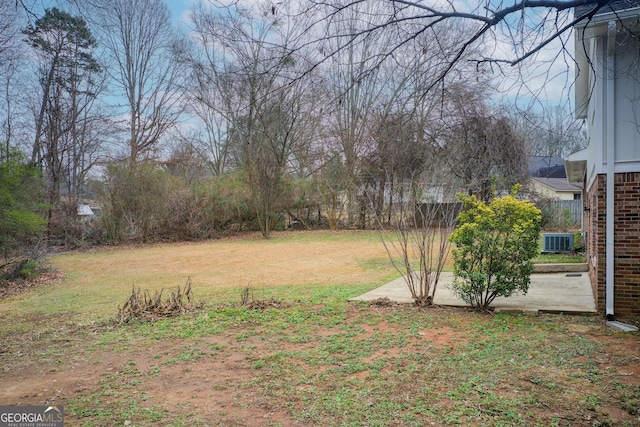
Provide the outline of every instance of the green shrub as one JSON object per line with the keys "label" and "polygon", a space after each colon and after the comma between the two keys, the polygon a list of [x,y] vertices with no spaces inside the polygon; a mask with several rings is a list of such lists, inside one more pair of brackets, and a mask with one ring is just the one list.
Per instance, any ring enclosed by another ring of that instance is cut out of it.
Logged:
{"label": "green shrub", "polygon": [[40,171],[35,167],[27,163],[19,153],[0,151],[0,258],[7,259],[14,256],[26,254],[37,245],[45,230],[46,222],[41,213],[44,209],[44,183]]}
{"label": "green shrub", "polygon": [[246,180],[246,176],[241,172],[231,172],[213,177],[195,188],[193,192],[198,201],[199,208],[197,214],[202,225],[210,229],[209,233],[226,229],[230,227],[241,229],[250,228],[255,219],[255,214],[251,207],[251,192]]}
{"label": "green shrub", "polygon": [[574,246],[573,248],[574,252],[584,252],[585,250],[585,243],[583,235],[580,233],[574,233]]}
{"label": "green shrub", "polygon": [[514,197],[519,187],[515,186],[512,195],[494,199],[488,204],[478,200],[473,196],[459,196],[465,207],[458,217],[458,223],[450,239],[456,246],[452,251],[454,262],[455,279],[451,287],[459,297],[474,307],[486,310],[495,298],[499,296],[508,297],[517,291],[526,294],[530,281],[530,275],[533,270],[533,259],[537,254],[541,220],[541,211],[528,201],[521,201]]}
{"label": "green shrub", "polygon": [[43,270],[41,260],[23,257],[18,257],[7,260],[0,261],[0,286],[9,281],[21,281],[33,278],[39,275]]}
{"label": "green shrub", "polygon": [[181,196],[180,190],[185,186],[175,177],[164,171],[152,163],[140,163],[132,166],[129,162],[111,163],[107,168],[104,182],[98,192],[103,208],[101,219],[105,228],[107,241],[114,243],[133,241],[149,242],[167,239],[166,233],[175,234],[175,228],[173,224],[183,221],[182,212],[177,206],[184,205],[183,200],[175,200]]}
{"label": "green shrub", "polygon": [[33,277],[37,275],[40,269],[40,266],[37,260],[29,259],[25,259],[20,265],[19,269],[18,276],[23,279],[28,279]]}

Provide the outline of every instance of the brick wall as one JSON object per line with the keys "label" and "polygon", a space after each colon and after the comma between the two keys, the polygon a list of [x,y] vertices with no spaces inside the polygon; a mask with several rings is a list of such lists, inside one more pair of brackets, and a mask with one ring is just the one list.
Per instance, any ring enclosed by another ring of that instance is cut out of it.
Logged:
{"label": "brick wall", "polygon": [[[614,248],[614,275],[615,279],[614,296],[614,313],[640,315],[640,172],[615,174],[615,210],[614,231],[615,235]],[[599,175],[587,194],[585,205],[589,210],[585,214],[585,229],[588,234],[589,271],[596,301],[598,311],[604,313],[606,305],[605,293],[606,275],[606,175]]]}
{"label": "brick wall", "polygon": [[605,237],[605,205],[606,177],[600,174],[586,195],[585,202],[586,211],[584,217],[584,228],[587,233],[587,245],[588,253],[589,273],[595,299],[597,309],[600,313],[605,311],[605,303],[604,286],[598,286],[605,283],[605,266],[604,259]]}

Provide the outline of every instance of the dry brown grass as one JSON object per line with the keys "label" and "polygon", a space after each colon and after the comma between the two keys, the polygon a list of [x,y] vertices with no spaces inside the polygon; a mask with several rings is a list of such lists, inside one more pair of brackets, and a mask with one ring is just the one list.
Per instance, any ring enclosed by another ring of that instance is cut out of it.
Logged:
{"label": "dry brown grass", "polygon": [[243,286],[249,284],[254,287],[278,285],[315,284],[358,283],[371,277],[371,272],[361,264],[373,259],[386,259],[387,255],[382,244],[371,234],[355,234],[336,233],[334,238],[328,232],[305,235],[301,233],[279,233],[269,241],[253,235],[243,239],[234,238],[197,243],[162,245],[62,255],[54,258],[53,263],[64,271],[71,271],[78,286],[89,285],[97,281],[108,285],[125,283],[128,289],[133,284],[151,289],[165,287],[169,283],[181,282],[189,275],[195,285],[218,288]]}
{"label": "dry brown grass", "polygon": [[352,232],[283,232],[274,234],[272,239],[266,240],[256,235],[194,243],[152,245],[126,248],[121,247],[58,255],[51,258],[51,264],[67,275],[65,280],[17,299],[3,300],[0,312],[14,319],[39,313],[53,314],[64,313],[65,317],[80,322],[113,315],[131,293],[132,287],[147,289],[151,292],[184,283],[189,276],[193,284],[193,290],[200,301],[215,303],[238,299],[238,290],[250,285],[260,299],[266,299],[272,296],[264,293],[265,289],[298,287],[304,289],[310,286],[361,285],[365,284],[380,285],[397,274],[389,263],[384,247],[375,232],[364,233]]}

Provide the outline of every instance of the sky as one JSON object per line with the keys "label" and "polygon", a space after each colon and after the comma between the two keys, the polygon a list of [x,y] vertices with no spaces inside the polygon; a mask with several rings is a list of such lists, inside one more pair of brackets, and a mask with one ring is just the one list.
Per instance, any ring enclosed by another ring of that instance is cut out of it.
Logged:
{"label": "sky", "polygon": [[[514,73],[515,78],[509,79],[504,83],[504,87],[511,85],[507,92],[513,97],[532,98],[537,98],[541,102],[555,104],[573,102],[574,59],[573,55],[574,49],[573,36],[572,32],[568,32],[562,39],[558,38],[554,40],[537,54],[534,61],[526,61],[519,71],[523,74]],[[513,45],[503,45],[499,48],[508,51],[513,51]]]}
{"label": "sky", "polygon": [[[505,98],[514,102],[522,108],[531,103],[538,103],[542,105],[553,105],[564,104],[572,101],[572,91],[574,72],[573,60],[571,56],[573,48],[573,39],[569,38],[569,42],[566,46],[570,54],[556,59],[550,67],[548,61],[553,61],[558,52],[563,49],[559,41],[553,42],[539,53],[535,62],[529,62],[526,67],[517,68],[506,66],[504,70],[507,75],[498,88],[495,99]],[[189,21],[188,15],[191,8],[202,1],[200,0],[164,0],[168,7],[175,25],[179,28],[187,28]],[[63,2],[54,0],[31,0],[36,7],[40,9]],[[463,10],[479,6],[477,1],[457,0]],[[495,45],[496,52],[506,52],[513,51],[513,46],[507,43]],[[260,0],[240,0],[247,2],[256,2]],[[210,0],[203,0],[205,4]]]}
{"label": "sky", "polygon": [[[569,43],[565,45],[568,52],[557,58],[558,52],[562,52],[562,45],[560,40],[556,40],[538,54],[535,62],[531,61],[524,67],[504,67],[508,75],[498,87],[501,93],[497,93],[495,98],[499,99],[504,97],[517,103],[519,107],[524,109],[528,104],[540,104],[536,107],[550,104],[554,105],[572,103],[574,70],[573,57],[573,37],[569,36]],[[166,0],[175,23],[179,26],[189,22],[188,14],[191,7],[200,0]],[[459,0],[461,10],[470,9],[478,6],[478,1]],[[513,51],[513,46],[508,44],[498,44],[495,51],[504,52]],[[258,0],[243,0],[247,2],[253,2]],[[439,0],[432,0],[432,4]],[[505,2],[499,2],[504,6]]]}
{"label": "sky", "polygon": [[195,2],[192,0],[166,0],[166,3],[171,13],[173,21],[177,24],[184,23],[187,19],[187,15],[190,9]]}

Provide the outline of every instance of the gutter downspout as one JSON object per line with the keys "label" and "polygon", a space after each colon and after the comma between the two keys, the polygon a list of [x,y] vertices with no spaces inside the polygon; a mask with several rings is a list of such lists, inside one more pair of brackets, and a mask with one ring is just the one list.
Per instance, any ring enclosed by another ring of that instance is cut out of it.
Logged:
{"label": "gutter downspout", "polygon": [[614,316],[614,282],[615,278],[614,273],[614,240],[615,236],[614,229],[615,211],[614,206],[615,194],[614,195],[615,188],[614,184],[615,176],[615,113],[615,41],[617,29],[616,21],[609,21],[608,26],[606,53],[606,86],[605,131],[605,140],[607,145],[606,152],[607,159],[606,178],[606,281],[605,288],[606,316],[608,320],[612,320]]}

